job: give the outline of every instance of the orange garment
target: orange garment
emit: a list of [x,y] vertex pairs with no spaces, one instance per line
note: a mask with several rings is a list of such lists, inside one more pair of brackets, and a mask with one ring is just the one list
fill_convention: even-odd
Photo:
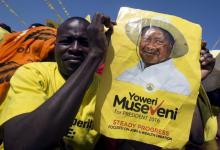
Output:
[[22,32],[17,32],[9,34],[6,36],[4,41],[0,45],[0,104],[2,103],[9,87],[9,81],[11,77],[19,66],[31,62],[41,61],[47,58],[48,54],[54,50],[54,45],[56,37],[56,29],[50,28],[51,27],[40,26],[42,27],[38,27],[32,28]]

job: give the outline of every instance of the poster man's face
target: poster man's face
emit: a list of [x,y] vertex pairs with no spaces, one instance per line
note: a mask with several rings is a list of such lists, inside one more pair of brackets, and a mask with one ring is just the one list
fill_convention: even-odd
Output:
[[151,27],[153,28],[148,28],[142,31],[139,48],[139,53],[142,59],[142,60],[145,64],[145,66],[159,63],[164,61],[168,59],[171,53],[172,46],[165,32],[158,28]]

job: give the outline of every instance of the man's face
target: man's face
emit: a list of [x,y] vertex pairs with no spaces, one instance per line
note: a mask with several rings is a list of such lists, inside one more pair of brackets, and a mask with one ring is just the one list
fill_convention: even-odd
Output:
[[73,20],[63,24],[58,30],[58,31],[55,48],[55,57],[58,64],[59,70],[62,75],[68,78],[82,63],[88,54],[90,50],[88,42],[87,29],[88,24],[78,20]]
[[171,53],[171,51],[172,47],[170,43],[165,32],[158,28],[152,28],[154,27],[143,30],[141,37],[139,48],[139,53],[142,59],[142,60],[145,64],[145,66],[156,64],[168,59]]

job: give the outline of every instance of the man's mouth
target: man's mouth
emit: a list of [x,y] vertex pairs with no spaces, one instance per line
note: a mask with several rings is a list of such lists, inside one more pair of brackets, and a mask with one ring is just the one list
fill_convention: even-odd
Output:
[[83,62],[80,60],[76,60],[78,59],[74,60],[70,59],[71,60],[66,60],[66,62],[73,64],[79,63]]
[[142,53],[148,55],[159,55],[159,51],[155,50],[142,50]]
[[64,57],[63,61],[65,61],[71,63],[81,63],[84,59],[84,57],[80,55],[70,55],[72,56]]

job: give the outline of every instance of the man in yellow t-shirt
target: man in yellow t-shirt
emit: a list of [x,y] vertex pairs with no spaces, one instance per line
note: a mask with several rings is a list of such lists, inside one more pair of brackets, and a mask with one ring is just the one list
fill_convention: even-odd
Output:
[[[70,149],[92,149],[95,143],[98,134],[93,129],[93,115],[95,100],[95,92],[97,85],[97,80],[94,76],[96,70],[105,55],[108,46],[108,42],[113,30],[113,24],[109,18],[101,14],[96,14],[91,23],[80,17],[73,17],[68,19],[58,28],[55,46],[55,53],[56,63],[36,63],[25,65],[19,68],[11,80],[11,86],[4,102],[0,115],[1,135],[3,132],[3,144],[5,149],[15,150],[26,149]],[[104,33],[104,26],[110,28]]]

